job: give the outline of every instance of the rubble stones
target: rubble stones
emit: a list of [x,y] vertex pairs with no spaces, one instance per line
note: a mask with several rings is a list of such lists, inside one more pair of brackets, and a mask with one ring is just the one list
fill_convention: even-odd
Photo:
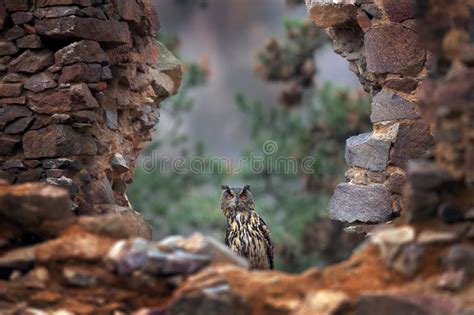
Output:
[[142,269],[147,273],[160,276],[170,276],[184,274],[193,274],[209,264],[211,260],[209,256],[188,253],[183,251],[177,251],[173,253],[164,253],[154,248],[147,250],[147,256]]
[[100,221],[93,217],[83,217],[79,218],[78,224],[88,231],[103,235],[111,236],[117,238],[124,238],[137,237],[149,240],[152,238],[152,228],[144,219],[143,215],[129,208],[123,207],[114,207],[110,213],[102,215]]
[[409,93],[413,91],[417,88],[418,84],[416,80],[408,78],[402,78],[398,79],[390,79],[386,81],[384,85],[388,88],[406,93]]
[[16,97],[21,95],[23,84],[19,83],[0,83],[0,97]]
[[405,20],[415,18],[415,0],[383,0],[383,7],[389,18],[393,22],[401,22]]
[[249,267],[248,261],[237,255],[228,248],[210,236],[205,236],[199,233],[195,233],[188,238],[176,237],[172,236],[164,239],[159,242],[159,248],[163,250],[178,249],[197,254],[205,255],[211,257],[214,262],[228,263],[245,268]]
[[86,6],[84,7],[90,6],[93,4],[94,0],[38,0],[37,2],[37,6],[40,7],[54,6],[63,5],[73,5]]
[[0,39],[0,56],[11,55],[15,54],[18,50],[17,48],[11,41]]
[[91,40],[102,42],[107,42],[121,44],[131,44],[131,35],[127,24],[123,22],[119,22],[114,20],[102,20],[91,18],[83,18],[72,16],[39,20],[35,22],[36,31],[41,35],[52,38],[75,38]]
[[[4,36],[5,36],[5,39],[9,40],[9,41],[17,39],[21,37],[25,36],[25,32],[23,28],[18,26],[15,26],[6,32]],[[4,41],[0,42],[0,43],[4,43],[3,42]],[[4,45],[6,44],[2,44]],[[18,51],[17,49],[16,51]]]
[[[365,50],[367,61],[367,71],[375,73],[414,74],[420,71],[423,66],[425,58],[425,52],[418,43],[416,34],[412,31],[397,25],[390,26],[383,26],[371,29],[365,33]],[[403,37],[403,41],[399,40]]]
[[20,173],[17,177],[17,179],[16,183],[18,184],[20,183],[35,182],[39,181],[41,177],[41,175],[43,171],[41,168],[32,168],[34,169],[29,169]]
[[348,165],[360,167],[373,171],[381,171],[385,170],[388,161],[389,151],[392,142],[385,140],[378,140],[371,137],[372,133],[365,133],[357,136],[350,137],[346,141],[345,160]]
[[42,162],[42,167],[46,169],[58,169],[56,168],[65,169],[71,169],[80,170],[82,167],[82,163],[78,160],[73,160],[65,158],[58,158],[56,159],[44,159]]
[[31,116],[33,114],[32,113],[27,107],[14,105],[10,105],[0,108],[0,128],[4,128],[8,123],[13,121],[19,118]]
[[403,119],[414,119],[419,117],[419,113],[417,113],[416,109],[416,105],[398,95],[383,90],[374,96],[372,103],[372,110],[370,118],[372,123],[376,123],[386,121],[391,121]]
[[29,9],[29,0],[4,0],[6,9],[10,12],[24,11],[28,11]]
[[208,256],[187,253],[182,251],[177,251],[169,253],[161,251],[145,240],[137,238],[126,241],[120,241],[114,244],[109,251],[106,257],[106,261],[111,268],[120,274],[128,274],[140,270],[153,275],[170,276],[178,274],[190,274],[195,272],[209,264],[210,260]]
[[100,44],[94,41],[86,40],[80,40],[82,41],[75,42],[59,50],[54,54],[55,64],[62,66],[77,63],[93,63],[106,64],[109,62],[109,58],[102,48],[101,48]]
[[380,254],[384,261],[386,265],[390,266],[391,265],[403,246],[412,242],[415,240],[415,232],[413,228],[409,226],[403,226],[405,227],[393,228],[378,231],[373,234],[370,239],[372,243],[378,245],[380,250]]
[[143,10],[141,9],[139,4],[135,1],[114,1],[114,2],[116,9],[122,20],[128,21],[132,21],[136,23],[140,23],[143,15]]
[[354,5],[354,1],[348,0],[331,2],[331,1],[311,0],[307,1],[307,5],[310,17],[318,27],[325,28],[336,26],[344,23],[350,20],[355,17],[356,11],[356,6]]
[[80,8],[76,6],[55,6],[53,7],[37,8],[34,12],[34,16],[41,19],[46,18],[54,18],[72,15],[80,15]]
[[9,155],[13,154],[15,149],[20,142],[22,142],[20,138],[8,135],[4,135],[0,134],[0,154],[5,155]]
[[68,88],[50,90],[40,93],[34,94],[30,99],[30,108],[37,113],[45,114],[64,113],[75,110],[95,108],[99,107],[98,103],[92,95],[88,87],[85,83],[73,84]]
[[114,170],[115,171],[119,174],[121,174],[128,171],[130,169],[127,163],[122,154],[118,153],[115,153],[111,159],[110,162],[111,165]]
[[53,56],[51,52],[47,50],[35,51],[27,50],[8,65],[11,71],[31,73],[36,73],[44,69],[53,64]]
[[23,139],[23,149],[26,158],[35,158],[54,157],[72,155],[92,155],[96,154],[97,148],[95,142],[92,137],[82,135],[74,131],[71,127],[64,125],[50,125],[42,129],[27,132]]
[[29,49],[33,49],[40,48],[42,47],[42,43],[40,37],[36,35],[27,35],[27,36],[17,39],[17,46],[18,48]]
[[433,152],[434,142],[431,134],[429,125],[422,122],[416,122],[414,123],[401,123],[398,130],[397,140],[394,145],[390,157],[390,161],[397,166],[405,167],[408,160],[426,158],[430,156]]
[[21,160],[15,159],[8,159],[10,160],[6,160],[1,166],[1,169],[4,170],[13,169],[11,168],[16,168],[20,169],[25,168],[25,167]]
[[385,222],[392,214],[391,202],[388,189],[383,184],[371,184],[366,186],[341,183],[336,188],[329,205],[329,214],[331,218],[343,221],[352,222],[356,221],[369,222]]
[[[28,226],[33,226],[45,220],[54,220],[63,219],[71,216],[70,210],[70,202],[69,197],[66,191],[62,189],[38,183],[29,183],[21,186],[0,186],[0,215],[12,220],[18,224]],[[10,210],[15,208],[15,212]]]
[[28,90],[32,91],[36,93],[41,92],[48,89],[55,88],[57,85],[56,81],[53,79],[53,75],[49,72],[41,72],[29,78],[27,82],[25,83],[24,88]]
[[15,25],[24,24],[30,22],[33,18],[33,14],[29,12],[19,12],[11,14],[11,18]]
[[34,117],[23,117],[9,124],[5,127],[4,132],[7,134],[19,134],[25,132],[32,124],[34,120]]
[[75,82],[99,82],[101,78],[101,66],[98,64],[93,64],[77,63],[63,68],[61,77],[59,79],[59,83],[61,84]]
[[388,179],[387,184],[387,186],[391,192],[398,193],[402,193],[404,185],[405,185],[406,181],[406,175],[399,173],[392,173]]
[[43,181],[48,184],[61,187],[67,190],[71,196],[73,196],[77,193],[78,189],[77,185],[75,184],[73,180],[64,176],[62,176],[58,178],[53,177],[44,179],[46,180]]

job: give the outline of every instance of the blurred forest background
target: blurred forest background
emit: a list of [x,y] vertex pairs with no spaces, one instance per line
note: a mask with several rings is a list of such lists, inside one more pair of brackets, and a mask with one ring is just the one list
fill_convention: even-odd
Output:
[[[162,114],[153,140],[142,154],[142,158],[164,159],[180,156],[188,159],[197,155],[207,162],[206,172],[177,174],[169,170],[149,173],[138,165],[133,183],[128,190],[130,200],[135,209],[142,211],[154,227],[154,237],[158,239],[171,234],[188,235],[197,231],[223,240],[226,222],[219,208],[220,185],[250,185],[256,202],[258,211],[270,227],[275,246],[276,268],[295,273],[311,266],[319,266],[345,259],[360,240],[342,231],[343,225],[326,219],[326,210],[331,192],[344,175],[344,142],[349,136],[370,130],[369,101],[353,74],[349,72],[347,62],[333,52],[330,41],[324,31],[317,29],[309,20],[302,1],[298,0],[207,0],[156,0],[162,26],[157,39],[183,62],[185,71],[180,93],[162,104]],[[218,165],[209,162],[212,156],[225,157],[235,164],[242,157],[250,158],[251,153],[264,157],[264,172],[254,174],[248,165],[239,173],[220,173],[216,171]],[[275,172],[277,157],[291,157],[299,160],[311,155],[316,161],[312,175],[301,172],[289,174]],[[271,154],[262,149],[266,140],[274,141],[279,149]]]

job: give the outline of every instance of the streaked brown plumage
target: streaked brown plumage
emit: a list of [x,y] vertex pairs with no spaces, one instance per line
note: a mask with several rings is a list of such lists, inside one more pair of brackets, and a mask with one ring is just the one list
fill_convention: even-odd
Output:
[[227,227],[225,239],[225,244],[233,251],[248,260],[252,269],[273,269],[273,247],[270,236],[270,232],[267,226],[263,220],[255,211],[255,204],[249,186],[247,185],[243,188],[231,188],[227,186],[222,186],[223,190],[221,197],[221,208],[227,219]]

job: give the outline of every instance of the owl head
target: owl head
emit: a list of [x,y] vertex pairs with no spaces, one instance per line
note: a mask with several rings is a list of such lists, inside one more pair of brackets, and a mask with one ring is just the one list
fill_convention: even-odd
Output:
[[242,188],[235,188],[224,185],[220,187],[223,189],[221,196],[221,209],[226,217],[228,217],[233,214],[239,211],[249,211],[255,209],[255,205],[252,194],[251,194],[249,185],[246,185]]

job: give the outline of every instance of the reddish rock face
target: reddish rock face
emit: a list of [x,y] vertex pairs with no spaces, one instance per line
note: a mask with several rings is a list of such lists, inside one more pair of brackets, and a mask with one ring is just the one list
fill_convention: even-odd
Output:
[[78,5],[86,7],[91,5],[93,1],[89,0],[38,0],[37,2],[37,6],[40,7],[54,6],[61,5]]
[[39,92],[52,88],[56,87],[57,85],[56,81],[53,79],[53,75],[49,72],[43,72],[35,75],[29,78],[27,82],[25,84],[24,88],[33,92]]
[[68,88],[61,88],[36,94],[31,97],[29,103],[31,109],[37,113],[46,114],[63,113],[72,111],[99,107],[97,100],[92,95],[88,87],[84,82],[79,84],[72,85]]
[[81,18],[73,16],[69,17],[65,17],[40,20],[35,23],[36,30],[39,34],[49,38],[75,38],[114,43],[127,44],[131,44],[131,35],[127,23],[115,21],[116,20],[102,20],[91,18]]
[[48,50],[44,50],[36,52],[30,51],[32,50],[27,50],[22,54],[11,62],[9,65],[9,69],[13,72],[24,72],[33,74],[40,71],[53,64],[53,57],[52,53]]
[[75,63],[93,63],[106,64],[110,61],[107,55],[101,47],[99,43],[95,41],[85,40],[81,40],[83,41],[75,42],[57,51],[54,56],[55,64],[59,66],[63,66]]
[[23,84],[19,83],[4,83],[0,84],[0,97],[16,97],[20,95],[21,93]]
[[404,167],[408,161],[408,160],[413,159],[428,158],[433,154],[434,142],[431,134],[429,125],[423,122],[411,123],[402,123],[399,127],[396,144],[395,143],[390,156],[390,160],[394,165]]
[[396,94],[391,93],[386,91],[382,91],[377,94],[373,98],[371,107],[372,111],[370,118],[373,123],[388,121],[392,121],[404,119],[415,119],[421,116],[417,112],[415,104],[407,100]]
[[30,116],[32,115],[32,113],[27,107],[23,106],[10,105],[0,109],[0,128],[4,128],[6,124],[18,118]]
[[388,80],[385,82],[385,86],[392,89],[407,93],[409,93],[413,91],[417,88],[418,84],[418,81],[413,79],[407,78],[402,78],[398,79],[392,79]]
[[89,82],[87,83],[99,82],[101,78],[101,66],[98,64],[91,64],[77,63],[63,68],[61,76],[58,82],[61,84],[65,83],[78,82]]
[[28,11],[29,9],[29,0],[4,0],[6,9],[11,12],[22,11]]
[[383,5],[384,9],[388,16],[391,21],[396,22],[401,22],[405,20],[415,18],[415,0],[384,0]]
[[[54,185],[66,187],[74,201],[76,214],[102,213],[103,204],[129,206],[125,193],[126,185],[132,177],[136,159],[145,139],[150,139],[150,133],[159,116],[159,102],[166,96],[176,93],[181,79],[181,64],[156,42],[153,26],[157,24],[151,4],[146,1],[49,0],[0,1],[0,24],[3,36],[0,40],[1,73],[0,78],[0,177],[14,183],[41,180]],[[49,159],[62,159],[66,157],[82,163],[55,168],[44,162]],[[25,167],[1,169],[2,164],[13,155]],[[113,165],[113,156],[120,156],[127,162],[126,167]],[[139,133],[140,137],[130,136]]]
[[393,26],[384,26],[371,29],[365,33],[365,52],[367,60],[367,70],[376,73],[415,74],[419,72],[423,67],[425,59],[425,52],[420,46],[417,39],[416,33],[401,26],[395,25]]
[[38,158],[53,157],[75,155],[93,155],[97,153],[97,148],[94,139],[90,137],[82,135],[74,130],[69,126],[65,125],[49,125],[48,127],[41,129],[27,132],[23,139],[23,147],[26,158]]

